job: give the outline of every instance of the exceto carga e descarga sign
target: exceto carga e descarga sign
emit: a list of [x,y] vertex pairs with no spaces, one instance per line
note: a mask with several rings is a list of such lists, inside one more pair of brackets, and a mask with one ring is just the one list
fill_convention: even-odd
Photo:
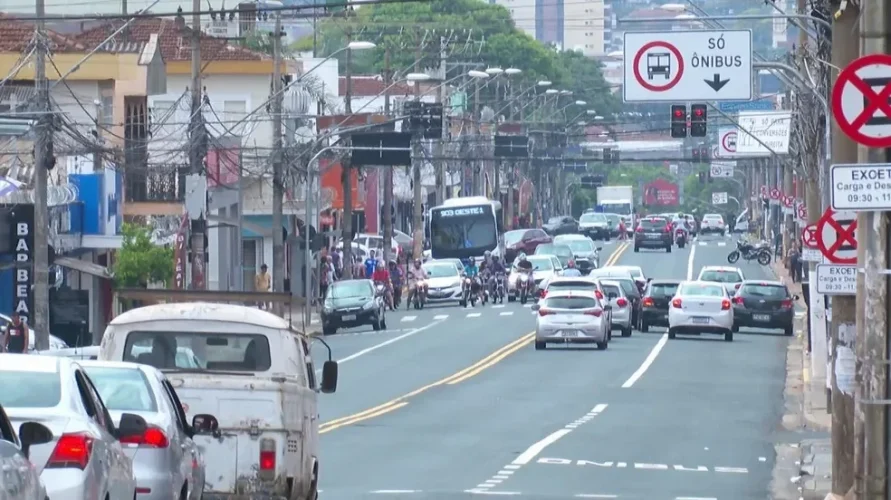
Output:
[[831,190],[831,207],[838,211],[882,211],[891,210],[891,164],[837,164],[831,166],[830,174]]

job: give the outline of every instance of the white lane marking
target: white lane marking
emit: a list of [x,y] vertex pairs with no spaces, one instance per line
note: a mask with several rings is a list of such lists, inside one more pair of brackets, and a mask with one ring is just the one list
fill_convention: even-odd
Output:
[[[411,330],[406,333],[359,351],[344,358],[338,360],[338,363],[342,363],[353,360],[360,357],[392,344],[438,325],[443,322],[439,321],[435,321],[422,327]],[[317,375],[321,375],[322,371],[323,370],[319,369],[315,371]]]
[[418,317],[416,316],[405,316],[400,320],[403,322],[409,322],[414,320]]
[[707,246],[707,242],[705,241],[700,241],[698,242],[699,246]]
[[523,465],[527,464],[539,454],[548,446],[554,443],[572,431],[572,429],[564,428],[553,433],[531,446],[514,460],[511,464],[518,465]]
[[618,495],[602,494],[576,494],[575,497],[578,498],[588,498],[607,499],[611,499],[618,498]]
[[666,333],[662,335],[662,336],[644,361],[636,371],[623,383],[622,388],[630,388],[643,376],[653,363],[661,351],[664,347],[668,340],[668,334]]
[[497,305],[493,305],[492,308],[503,308],[506,306],[503,304],[499,304]]
[[727,244],[727,242],[725,242],[721,241],[720,243],[719,241],[717,245],[720,247],[726,246]]
[[766,462],[766,457],[758,457],[758,461],[761,462]]
[[693,280],[693,275],[694,261],[696,246],[692,247],[688,258],[687,275],[687,280]]
[[480,317],[481,315],[481,313],[468,313],[466,317],[471,318]]
[[404,494],[419,493],[421,490],[376,490],[369,493],[376,494]]
[[437,315],[432,319],[437,320],[443,320],[448,318],[450,316],[446,315]]
[[675,500],[717,500],[717,498],[713,497],[676,497]]
[[506,312],[502,312],[501,311],[500,316],[508,316],[513,315],[513,311],[508,311]]
[[[469,490],[465,490],[465,493],[475,494],[482,495],[491,495],[512,496],[521,495],[521,492],[505,491],[490,491],[482,489],[473,489]],[[482,486],[491,486],[489,485],[479,485]]]

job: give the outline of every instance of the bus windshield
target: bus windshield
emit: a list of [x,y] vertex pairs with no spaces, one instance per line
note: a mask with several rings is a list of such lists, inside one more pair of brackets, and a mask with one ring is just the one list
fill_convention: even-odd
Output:
[[614,203],[606,202],[601,204],[603,211],[607,213],[611,213],[621,215],[631,215],[631,204],[627,202],[616,202]]
[[431,256],[436,259],[447,258],[460,258],[480,256],[486,251],[496,250],[498,243],[498,236],[495,216],[492,205],[477,205],[461,207],[438,207],[431,209],[430,225],[431,239]]

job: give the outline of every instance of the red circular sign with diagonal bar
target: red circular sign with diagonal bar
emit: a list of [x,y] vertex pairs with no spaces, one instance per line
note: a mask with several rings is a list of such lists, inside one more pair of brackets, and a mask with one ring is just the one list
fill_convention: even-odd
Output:
[[827,209],[816,224],[816,238],[819,249],[825,258],[834,264],[857,264],[857,248],[856,231],[857,225],[856,212],[837,212],[831,209]]
[[728,152],[735,153],[737,148],[737,144],[738,132],[731,130],[724,135],[721,139],[722,146],[723,150]]
[[794,204],[794,197],[788,195],[783,197],[783,201],[784,207],[788,208],[792,208]]
[[780,200],[781,196],[780,190],[777,188],[772,188],[770,192],[770,198],[773,200]]
[[855,141],[868,147],[883,148],[891,147],[891,91],[891,55],[881,54],[871,54],[855,60],[840,72],[832,92],[832,111],[839,128],[849,137]]
[[818,248],[818,243],[816,235],[817,233],[817,226],[813,224],[809,225],[802,229],[801,236],[801,240],[803,245],[809,248]]
[[798,206],[798,217],[803,220],[807,220],[807,209],[806,204],[802,203]]
[[[669,90],[676,86],[680,81],[683,75],[685,66],[682,55],[678,49],[673,45],[667,42],[661,41],[652,41],[642,46],[633,59],[633,70],[635,78],[638,84],[649,91],[656,92],[661,92]],[[653,55],[661,57],[674,57],[675,61],[674,68],[674,73],[671,77],[668,82],[663,85],[655,85],[648,82],[651,78],[644,78],[641,71],[641,60],[647,55],[649,50],[654,48],[662,48],[667,50],[671,55],[663,53]],[[671,68],[671,64],[666,65],[660,65],[660,67]]]

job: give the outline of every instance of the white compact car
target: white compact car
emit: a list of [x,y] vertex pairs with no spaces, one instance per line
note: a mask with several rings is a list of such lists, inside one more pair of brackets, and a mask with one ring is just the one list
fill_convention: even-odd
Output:
[[46,444],[31,446],[30,458],[39,471],[49,499],[56,500],[136,499],[136,489],[131,458],[125,453],[120,441],[143,435],[146,430],[146,421],[141,417],[131,413],[122,413],[120,425],[115,425],[97,390],[82,366],[71,358],[35,355],[0,354],[0,401],[14,425],[20,425],[27,421],[39,421],[52,431],[53,439]]
[[739,268],[726,266],[706,266],[702,268],[698,277],[698,281],[716,282],[722,284],[727,291],[728,295],[732,296],[736,294],[745,279],[742,272]]
[[455,264],[451,262],[447,262],[431,261],[422,265],[428,276],[427,283],[428,287],[427,296],[427,301],[431,303],[453,302],[457,303],[460,302],[462,295],[462,276]]
[[549,343],[579,343],[596,344],[599,350],[605,350],[608,346],[610,325],[604,311],[610,306],[604,306],[592,292],[566,291],[555,291],[533,306],[533,310],[537,312],[535,350],[544,350]]
[[600,285],[611,307],[611,329],[620,329],[622,337],[629,337],[632,335],[633,315],[633,304],[630,298],[626,294],[620,282],[614,280],[604,279],[600,279]]
[[669,323],[668,338],[673,339],[679,334],[695,334],[706,333],[723,334],[726,341],[733,341],[733,335],[734,313],[731,300],[725,288],[719,283],[699,281],[689,281],[681,284],[671,302],[669,310]]
[[705,214],[701,221],[699,230],[700,234],[714,233],[718,233],[725,236],[727,229],[723,217],[719,214]]
[[0,498],[7,500],[46,500],[46,494],[37,469],[29,459],[30,446],[44,444],[52,441],[52,432],[45,426],[36,422],[25,422],[16,430],[0,405],[0,472]]

